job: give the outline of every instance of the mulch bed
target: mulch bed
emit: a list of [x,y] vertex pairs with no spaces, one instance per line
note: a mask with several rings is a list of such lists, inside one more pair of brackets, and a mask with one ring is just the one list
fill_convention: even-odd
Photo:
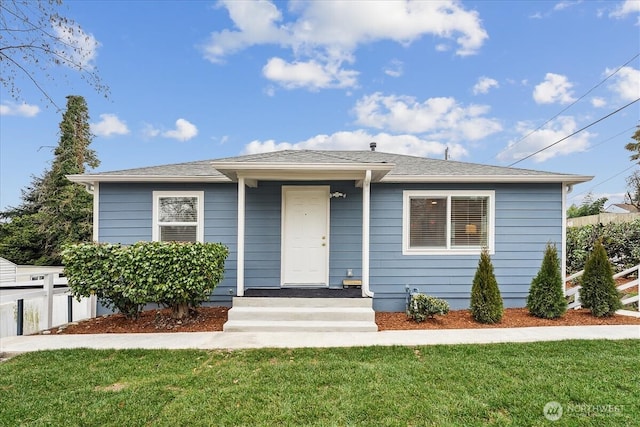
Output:
[[[496,324],[486,325],[475,322],[468,310],[451,311],[448,315],[418,323],[410,319],[403,313],[376,312],[376,322],[380,331],[389,330],[452,329],[533,327],[542,326],[614,325],[621,325],[625,324],[640,325],[640,318],[618,315],[602,318],[592,317],[588,309],[570,310],[562,318],[553,320],[541,319],[531,316],[525,308],[506,309],[502,321]],[[170,317],[170,309],[144,311],[137,320],[127,319],[124,315],[116,314],[89,319],[49,330],[51,334],[80,334],[186,332],[222,331],[222,326],[227,320],[228,307],[201,307],[188,319],[177,321]]]

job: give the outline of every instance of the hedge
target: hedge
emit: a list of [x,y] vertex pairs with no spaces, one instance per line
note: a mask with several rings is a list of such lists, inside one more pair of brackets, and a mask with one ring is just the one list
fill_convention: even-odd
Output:
[[604,225],[590,225],[579,227],[571,227],[567,229],[567,273],[572,274],[584,269],[587,259],[593,250],[596,242],[601,238],[602,244],[615,271],[621,271],[636,265],[640,264],[640,219],[631,222],[623,223],[612,223]]
[[115,308],[129,317],[137,317],[144,305],[154,303],[172,308],[174,317],[181,318],[186,316],[190,307],[196,307],[208,299],[210,295],[223,278],[225,261],[228,255],[228,248],[218,243],[140,242],[130,246],[111,244],[88,243],[67,246],[63,251],[63,261],[70,288],[76,298],[87,297],[94,294],[109,308]]

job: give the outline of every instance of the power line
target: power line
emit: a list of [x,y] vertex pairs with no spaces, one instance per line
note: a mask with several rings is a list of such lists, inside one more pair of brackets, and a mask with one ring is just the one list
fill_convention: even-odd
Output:
[[633,126],[622,131],[617,134],[610,137],[604,140],[589,147],[591,149],[590,150],[599,146],[613,139],[617,138],[617,137],[626,133],[636,128],[638,126],[636,125]]
[[591,123],[572,133],[549,145],[514,162],[507,166],[509,167],[513,166],[552,147],[577,134],[600,122],[613,115],[632,105],[640,100],[640,98],[636,99],[601,118]]
[[509,151],[514,147],[522,142],[534,133],[538,131],[553,120],[559,116],[588,95],[594,90],[603,84],[609,79],[619,72],[623,68],[640,56],[639,52],[630,59],[611,73],[605,78],[573,102],[549,119],[522,137],[514,143],[507,147],[505,151]]
[[633,165],[613,175],[601,182],[589,188],[589,190],[579,193],[576,194],[569,198],[569,200],[572,200],[576,198],[581,195],[589,193],[594,189],[599,186],[617,177],[631,169],[637,166],[637,164],[633,164]]

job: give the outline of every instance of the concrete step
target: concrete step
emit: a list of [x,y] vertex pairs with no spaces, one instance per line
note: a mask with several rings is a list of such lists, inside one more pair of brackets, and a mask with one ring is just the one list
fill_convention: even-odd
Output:
[[248,320],[236,321],[230,320],[224,324],[223,329],[226,332],[377,332],[377,326],[375,322],[347,321],[338,322],[334,321],[277,321],[271,320],[267,321],[261,320],[248,321]]
[[223,331],[242,332],[285,332],[292,331],[305,332],[364,332],[377,331],[377,327],[371,299],[365,298],[283,298],[261,297],[234,297],[233,306],[228,312],[228,320],[223,327]]
[[228,320],[260,320],[301,321],[308,320],[321,321],[363,321],[375,322],[375,312],[369,307],[262,307],[243,307],[234,306],[228,313]]
[[372,308],[372,298],[291,298],[269,297],[233,297],[233,307],[365,307]]

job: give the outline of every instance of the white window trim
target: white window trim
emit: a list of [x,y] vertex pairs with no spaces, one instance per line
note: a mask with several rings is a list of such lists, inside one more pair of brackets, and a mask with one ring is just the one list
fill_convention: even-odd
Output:
[[[197,197],[197,215],[198,217],[196,225],[196,240],[199,242],[204,242],[204,191],[153,191],[152,238],[153,241],[160,241],[159,208],[159,199],[163,197]],[[176,226],[187,225],[193,225],[193,223],[183,223],[177,222],[171,224]]]
[[[451,248],[451,197],[488,197],[488,221],[487,248],[490,254],[495,254],[495,191],[491,190],[483,191],[447,190],[405,190],[403,193],[403,224],[402,235],[403,255],[476,255],[481,253],[482,247],[458,248]],[[447,230],[446,240],[447,248],[411,248],[409,235],[410,229],[410,200],[414,197],[438,197],[447,199]]]

